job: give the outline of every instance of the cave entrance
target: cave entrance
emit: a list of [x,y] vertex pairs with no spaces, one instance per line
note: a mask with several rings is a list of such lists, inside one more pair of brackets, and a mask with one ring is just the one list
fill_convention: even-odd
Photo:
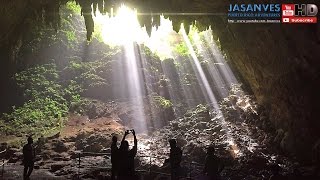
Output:
[[[110,12],[104,15],[97,11],[93,17],[95,28],[104,43],[113,46],[121,46],[126,54],[120,58],[125,62],[124,69],[115,72],[113,81],[125,82],[128,91],[122,92],[127,94],[133,100],[137,103],[137,112],[135,116],[137,120],[140,120],[138,129],[146,130],[147,128],[143,107],[143,97],[154,92],[161,96],[165,100],[170,100],[173,105],[175,116],[181,116],[184,112],[180,109],[175,107],[183,101],[190,108],[202,103],[209,104],[214,110],[219,110],[218,102],[229,95],[229,91],[232,85],[239,83],[229,66],[226,62],[225,57],[219,48],[218,42],[214,41],[211,32],[210,28],[205,31],[200,31],[193,25],[185,25],[181,22],[179,31],[175,33],[171,20],[161,15],[158,23],[150,28],[145,26],[141,27],[139,23],[138,16],[144,16],[147,14],[141,13],[123,5],[114,14],[112,9]],[[146,59],[146,55],[150,52],[142,52],[145,50],[140,46],[146,46],[156,55],[161,59],[160,65],[163,73],[158,89],[147,88],[144,84],[152,84],[150,77],[152,73],[147,71],[141,71],[144,69],[152,69],[152,64]],[[153,17],[151,21],[157,21]],[[123,85],[120,89],[126,88]]]

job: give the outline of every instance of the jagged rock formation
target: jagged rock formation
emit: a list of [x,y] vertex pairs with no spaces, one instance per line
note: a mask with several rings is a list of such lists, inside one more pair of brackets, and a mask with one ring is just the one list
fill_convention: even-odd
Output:
[[[219,39],[222,47],[234,67],[240,74],[251,89],[261,105],[267,109],[267,113],[276,130],[285,132],[280,137],[283,148],[295,154],[302,156],[310,156],[312,147],[320,137],[320,124],[317,120],[320,114],[318,102],[320,101],[319,90],[317,86],[320,82],[320,62],[319,64],[320,36],[319,24],[310,25],[251,24],[228,24],[225,15],[217,16],[178,16],[168,15],[173,21],[174,30],[178,31],[180,23],[191,24],[197,19],[198,27],[201,31],[211,25],[215,39]],[[43,20],[55,28],[59,27],[59,6],[63,4],[68,0],[56,0],[28,1],[22,0],[12,1],[6,0],[1,2],[1,11],[0,50],[1,67],[1,82],[6,82],[10,75],[15,69],[15,57],[22,43],[23,35],[28,34],[28,29]],[[200,0],[167,0],[163,1],[149,0],[129,0],[125,1],[114,1],[118,4],[124,2],[133,7],[138,7],[140,12],[152,13],[201,12],[212,12],[225,14],[230,1],[218,0],[214,1]],[[87,38],[90,39],[94,25],[91,13],[93,11],[90,5],[93,4],[93,8],[106,13],[111,1],[93,0],[76,0],[82,6],[82,13],[86,22]],[[152,26],[159,23],[158,16],[141,16],[139,20],[141,24],[146,26],[149,32]],[[317,0],[312,0],[307,3],[317,3]],[[294,1],[296,3],[305,1]],[[155,18],[153,23],[151,17]]]

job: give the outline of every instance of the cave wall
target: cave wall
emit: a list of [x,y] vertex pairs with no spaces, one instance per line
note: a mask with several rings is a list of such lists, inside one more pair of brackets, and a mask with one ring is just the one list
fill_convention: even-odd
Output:
[[[266,109],[269,119],[275,127],[273,131],[279,133],[280,140],[275,142],[275,146],[279,146],[286,151],[304,158],[310,158],[312,146],[320,139],[320,123],[318,119],[320,112],[318,103],[320,99],[319,90],[320,79],[319,75],[320,65],[319,61],[320,57],[320,35],[319,24],[293,25],[271,24],[227,24],[227,18],[224,14],[220,16],[200,17],[169,17],[174,21],[174,25],[184,21],[190,22],[194,19],[200,20],[201,24],[207,23],[211,25],[214,37],[219,40],[223,49],[234,68],[238,71],[250,87],[255,96],[260,104]],[[37,14],[49,1],[45,0],[41,1],[26,1],[22,0],[12,1],[1,1],[1,13],[3,13],[0,19],[1,28],[0,32],[1,42],[0,46],[1,68],[1,82],[8,80],[8,74],[14,73],[15,61],[15,55],[19,48],[22,42],[23,36],[27,31],[26,25],[35,24],[33,20],[41,21],[35,18]],[[142,10],[147,9],[155,11],[171,12],[180,11],[190,11],[195,12],[201,9],[202,12],[206,12],[213,11],[217,13],[226,13],[230,1],[217,0],[215,1],[189,0],[188,3],[180,0],[170,1],[154,2],[154,0],[144,1],[139,1],[129,1],[134,5],[140,6]],[[2,88],[2,95],[4,91],[10,91],[10,87]],[[312,0],[307,3],[318,3]],[[61,2],[57,0],[49,2]],[[261,121],[266,120],[263,117]]]
[[320,99],[319,92],[320,77],[319,76],[320,64],[318,61],[320,58],[320,37],[319,24],[315,25],[288,25],[274,24],[260,25],[232,24],[224,23],[224,20],[217,20],[212,28],[214,33],[219,39],[224,50],[228,56],[232,63],[248,83],[259,103],[265,107],[270,120],[278,131],[284,131],[279,145],[284,149],[295,154],[308,153],[308,150],[311,156],[311,147],[319,137],[320,124],[318,120],[319,115],[319,107],[318,103]]

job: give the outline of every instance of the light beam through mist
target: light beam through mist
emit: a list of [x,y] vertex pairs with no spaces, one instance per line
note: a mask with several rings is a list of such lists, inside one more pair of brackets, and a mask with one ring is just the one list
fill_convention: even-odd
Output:
[[204,87],[201,86],[202,92],[206,95],[207,95],[209,99],[207,99],[209,104],[213,105],[214,108],[218,110],[219,108],[218,103],[213,93],[206,76],[201,66],[197,56],[196,55],[195,50],[194,50],[190,41],[189,38],[183,28],[182,33],[183,37],[188,48],[193,61],[192,65],[193,65],[195,72],[197,72],[198,80],[198,81],[202,82],[202,83]]
[[143,97],[145,94],[144,89],[142,89],[143,85],[143,80],[141,72],[138,68],[142,66],[141,65],[136,55],[137,53],[134,46],[133,42],[130,44],[125,45],[125,54],[126,68],[126,72],[129,91],[130,99],[132,101],[136,108],[134,111],[134,120],[135,120],[133,125],[138,132],[146,132],[147,130],[146,120],[144,112],[144,108]]

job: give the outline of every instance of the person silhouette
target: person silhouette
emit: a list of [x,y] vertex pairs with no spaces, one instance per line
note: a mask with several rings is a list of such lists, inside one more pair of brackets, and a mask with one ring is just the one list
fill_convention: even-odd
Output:
[[119,150],[117,146],[117,137],[115,136],[112,137],[111,152],[111,161],[112,165],[111,174],[112,172],[111,177],[111,179],[114,180],[117,175],[118,171],[119,161]]
[[[120,180],[126,179],[135,179],[135,175],[134,160],[135,157],[137,152],[137,141],[134,129],[125,131],[125,133],[121,142],[120,148],[119,151],[120,164],[119,165],[119,176],[118,176]],[[132,149],[130,151],[129,149],[129,145],[128,141],[125,140],[126,137],[130,132],[131,131],[134,137],[134,145]]]
[[177,146],[177,143],[175,139],[170,139],[169,141],[170,147],[169,164],[170,162],[171,179],[173,180],[178,179],[179,172],[180,168],[180,164],[182,159],[182,152],[181,148]]
[[205,166],[203,171],[211,180],[215,180],[220,178],[220,174],[224,167],[222,162],[221,162],[220,158],[218,158],[215,154],[215,150],[214,146],[211,146],[207,148],[207,154],[205,160]]
[[23,147],[23,162],[24,166],[23,179],[25,180],[29,180],[34,167],[35,153],[33,146],[33,139],[30,135],[27,139],[28,143]]

